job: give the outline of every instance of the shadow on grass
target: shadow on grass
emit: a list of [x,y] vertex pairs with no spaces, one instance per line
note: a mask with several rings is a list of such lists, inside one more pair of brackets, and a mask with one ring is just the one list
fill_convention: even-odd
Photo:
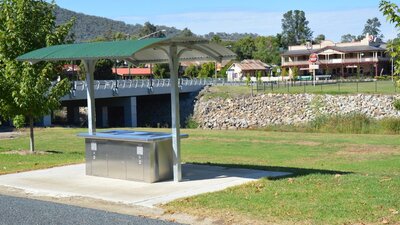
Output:
[[63,152],[59,151],[51,150],[47,150],[49,151],[45,151],[46,153],[57,154],[63,154]]
[[310,175],[312,174],[333,175],[337,175],[337,174],[341,175],[352,174],[352,172],[332,170],[326,170],[306,168],[287,167],[275,166],[262,166],[258,165],[236,164],[230,164],[210,163],[206,163],[186,162],[188,163],[196,165],[218,166],[219,167],[233,168],[246,169],[266,171],[275,172],[279,172],[290,173],[285,175],[280,176],[276,176],[266,177],[266,179],[271,180],[276,180],[288,178],[292,178]]

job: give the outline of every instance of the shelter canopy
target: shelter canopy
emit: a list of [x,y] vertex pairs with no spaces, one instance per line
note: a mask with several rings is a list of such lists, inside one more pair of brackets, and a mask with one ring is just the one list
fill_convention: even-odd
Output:
[[213,43],[211,43],[207,40],[199,38],[184,38],[152,38],[140,40],[127,40],[121,41],[99,42],[71,44],[59,45],[52,46],[36,50],[25,54],[18,57],[17,60],[22,61],[28,61],[35,63],[42,61],[84,60],[115,59],[125,60],[134,64],[145,63],[168,63],[169,58],[168,54],[170,45],[177,45],[178,61],[219,61],[233,59],[236,55],[230,50],[223,46]]

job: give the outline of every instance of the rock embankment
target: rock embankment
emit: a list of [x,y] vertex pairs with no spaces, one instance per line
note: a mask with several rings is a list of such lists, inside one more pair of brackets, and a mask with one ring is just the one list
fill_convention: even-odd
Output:
[[253,96],[244,96],[232,98],[204,98],[200,92],[199,98],[195,105],[193,117],[201,128],[210,129],[229,129],[256,128],[274,125],[297,125],[307,123],[313,120],[317,115],[327,115],[357,113],[361,113],[373,118],[380,119],[387,117],[400,117],[400,112],[393,107],[393,100],[400,99],[400,95],[380,95],[366,94],[344,95],[326,95],[304,94],[261,94]]

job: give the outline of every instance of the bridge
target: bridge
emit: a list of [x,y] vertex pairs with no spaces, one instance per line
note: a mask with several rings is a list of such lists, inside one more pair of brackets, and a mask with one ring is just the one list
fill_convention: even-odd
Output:
[[[96,122],[98,127],[112,127],[123,126],[127,127],[148,126],[154,126],[156,123],[166,127],[170,120],[169,116],[170,104],[170,92],[171,84],[169,79],[134,79],[132,80],[96,80],[94,83],[96,103]],[[86,117],[80,115],[84,107],[86,107],[87,89],[85,81],[76,81],[72,83],[72,88],[68,94],[61,98],[61,105],[67,109],[67,123],[71,124],[81,125],[86,122],[81,120]],[[183,123],[187,116],[191,112],[188,108],[193,107],[189,104],[193,104],[194,98],[197,94],[204,86],[224,82],[223,80],[213,79],[208,78],[206,79],[179,79],[179,90],[182,102],[181,112],[182,116],[181,122]],[[47,126],[51,125],[51,115],[43,117],[43,125]],[[150,121],[149,124],[144,121]]]

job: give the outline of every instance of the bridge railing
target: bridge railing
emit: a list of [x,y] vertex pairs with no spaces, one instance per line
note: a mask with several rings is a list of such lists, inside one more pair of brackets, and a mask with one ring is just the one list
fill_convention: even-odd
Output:
[[[95,90],[108,90],[118,88],[118,89],[131,88],[147,88],[151,87],[155,88],[160,87],[169,87],[171,84],[169,79],[134,79],[132,80],[94,80],[94,86]],[[220,85],[226,83],[225,79],[204,78],[195,78],[193,79],[179,79],[179,86],[195,86],[216,85]],[[74,90],[81,91],[86,90],[86,81],[74,81],[72,84]]]

